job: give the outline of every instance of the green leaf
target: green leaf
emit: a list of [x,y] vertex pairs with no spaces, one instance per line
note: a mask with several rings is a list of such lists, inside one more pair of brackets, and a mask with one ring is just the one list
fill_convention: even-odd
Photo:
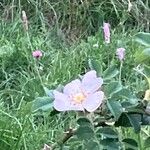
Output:
[[53,99],[50,97],[39,97],[35,99],[32,103],[32,108],[33,112],[40,110],[44,111],[51,110],[52,110],[53,106]]
[[121,89],[122,91],[122,86],[119,82],[115,81],[113,81],[109,83],[104,89],[104,90],[106,97],[109,97],[107,98],[114,96],[112,95],[120,91]]
[[106,69],[103,73],[104,80],[110,80],[116,76],[116,74],[117,76],[119,72],[117,68],[116,70],[116,66],[110,66],[110,67]]
[[99,61],[91,59],[89,59],[88,62],[90,69],[95,70],[97,72],[98,76],[101,76],[102,72],[102,66]]
[[132,97],[131,91],[130,90],[126,88],[122,88],[119,92],[116,93],[114,97],[117,98],[121,99],[120,98],[128,99]]
[[88,141],[90,142],[86,143],[85,148],[87,150],[99,150],[99,146],[97,142],[93,141]]
[[129,148],[133,148],[131,149],[137,150],[138,146],[137,142],[136,141],[136,140],[129,138],[125,138],[127,139],[123,139],[122,142],[126,143],[124,144]]
[[88,140],[94,137],[94,132],[92,128],[88,126],[80,126],[75,133],[76,136],[77,134],[77,137],[81,140]]
[[[146,64],[144,63],[149,64],[150,60],[149,61],[150,56],[145,54],[144,54],[143,50],[141,51],[142,50],[137,50],[134,55],[135,59],[135,62],[139,64],[139,63],[142,64],[140,63],[144,64],[142,63]],[[147,52],[146,51],[146,53],[147,53]]]
[[118,138],[118,135],[112,128],[108,127],[104,127],[99,129],[98,130],[96,133],[100,134],[108,138]]
[[150,115],[143,115],[142,120],[142,125],[150,125]]
[[137,114],[126,114],[130,122],[130,123],[134,129],[136,133],[140,132],[141,127],[140,123],[142,118],[141,119],[141,115]]
[[134,36],[134,40],[139,43],[145,46],[150,46],[150,33],[140,32]]
[[119,150],[119,145],[118,140],[113,139],[109,138],[107,138],[102,140],[101,139],[100,144],[105,148],[103,149],[112,150]]
[[63,92],[64,86],[60,84],[59,84],[56,89],[57,91],[62,92]]
[[132,103],[134,105],[138,103],[138,100],[136,96],[131,93],[131,90],[130,90],[126,88],[122,88],[119,92],[115,93],[112,97],[112,99],[121,100],[128,100],[129,103],[130,101],[130,107]]
[[44,90],[47,96],[53,97],[53,90],[50,90],[46,87],[44,87]]
[[147,76],[145,77],[150,78],[150,67],[146,65],[144,65],[144,66],[143,69],[144,67],[143,73]]
[[145,48],[142,53],[146,56],[150,56],[150,48]]
[[90,120],[88,118],[82,117],[78,119],[77,122],[80,126],[91,126],[92,125]]
[[107,105],[110,111],[115,118],[115,120],[118,120],[121,115],[123,111],[123,109],[119,101],[116,101],[112,99],[108,100],[107,101]]
[[129,127],[133,127],[136,133],[138,133],[139,132],[141,128],[141,124],[142,120],[141,114],[131,114],[123,113],[117,122],[115,122],[115,126],[118,127],[118,126]]
[[121,126],[126,127],[131,127],[131,124],[128,118],[125,113],[122,113],[122,114],[118,120],[118,121],[115,122],[115,126],[117,127]]
[[144,142],[144,148],[150,148],[150,137],[147,137],[145,141]]

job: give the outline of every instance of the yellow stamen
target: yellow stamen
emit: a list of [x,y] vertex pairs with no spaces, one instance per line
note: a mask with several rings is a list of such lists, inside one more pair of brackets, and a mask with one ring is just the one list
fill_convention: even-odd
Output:
[[73,96],[73,101],[77,104],[78,104],[82,103],[85,99],[86,98],[84,94],[83,93],[79,93]]

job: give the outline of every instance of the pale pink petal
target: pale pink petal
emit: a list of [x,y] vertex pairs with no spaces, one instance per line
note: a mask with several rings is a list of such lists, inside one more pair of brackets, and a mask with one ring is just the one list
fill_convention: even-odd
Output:
[[103,79],[99,77],[100,78],[97,78],[96,73],[97,72],[93,70],[88,72],[84,75],[84,76],[82,80],[82,89],[88,94],[94,93],[95,92],[100,88],[103,83]]
[[54,93],[54,99],[55,97],[54,102],[54,108],[58,111],[67,111],[71,110],[82,111],[84,110],[83,106],[80,104],[74,104],[70,98],[69,99],[68,95],[66,95],[57,91],[52,92]]
[[104,99],[104,93],[101,91],[99,91],[95,93],[90,95],[85,101],[84,100],[82,104],[83,106],[88,112],[92,112],[96,110],[101,104],[103,99]]
[[72,103],[69,108],[68,110],[73,110],[80,111],[84,111],[84,109],[82,105],[83,104],[76,104]]
[[42,57],[43,54],[42,53],[40,50],[37,50],[32,52],[33,57],[38,58]]
[[63,111],[68,110],[69,104],[70,106],[70,101],[68,96],[64,94],[57,91],[55,91],[53,92],[54,96],[54,108],[59,111]]
[[67,84],[64,88],[64,91],[63,89],[64,94],[68,95],[68,96],[76,94],[81,92],[81,81],[79,79],[75,79],[77,80],[74,80]]

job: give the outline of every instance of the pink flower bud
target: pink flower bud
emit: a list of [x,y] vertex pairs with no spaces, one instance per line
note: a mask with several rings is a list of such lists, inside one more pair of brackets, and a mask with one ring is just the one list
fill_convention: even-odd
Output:
[[116,54],[119,60],[122,61],[124,59],[125,55],[125,49],[123,48],[118,48],[116,52]]
[[32,56],[38,59],[38,58],[42,57],[42,52],[39,50],[34,51],[32,52]]
[[26,14],[26,12],[24,11],[22,11],[22,18],[23,24],[25,31],[28,31],[28,20]]
[[106,43],[110,43],[110,24],[108,23],[104,23],[103,28],[104,35],[105,41]]

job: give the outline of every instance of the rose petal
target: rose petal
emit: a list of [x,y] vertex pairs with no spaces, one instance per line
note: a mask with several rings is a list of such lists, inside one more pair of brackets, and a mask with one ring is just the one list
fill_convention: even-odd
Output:
[[98,90],[101,86],[103,83],[103,79],[99,77],[100,78],[97,78],[96,73],[97,72],[93,70],[88,72],[84,75],[84,76],[82,80],[82,87],[86,93],[91,94]]
[[76,94],[81,92],[81,81],[79,79],[75,79],[77,80],[74,80],[67,84],[64,88],[64,91],[63,89],[64,94],[68,95],[68,96]]
[[84,109],[82,105],[80,104],[74,104],[70,98],[66,95],[57,91],[52,92],[54,93],[54,99],[55,97],[54,104],[54,108],[58,111],[66,111],[73,110],[80,111],[84,111]]
[[82,104],[73,104],[73,103],[69,106],[68,110],[83,111],[84,111],[84,106],[83,108]]
[[69,97],[66,95],[57,91],[54,91],[53,93],[54,95],[54,99],[55,97],[54,102],[54,108],[59,111],[64,111],[68,109],[69,103]]
[[85,109],[89,112],[92,112],[96,110],[101,104],[104,97],[104,93],[101,91],[99,91],[91,95],[84,101],[83,102],[82,104]]

